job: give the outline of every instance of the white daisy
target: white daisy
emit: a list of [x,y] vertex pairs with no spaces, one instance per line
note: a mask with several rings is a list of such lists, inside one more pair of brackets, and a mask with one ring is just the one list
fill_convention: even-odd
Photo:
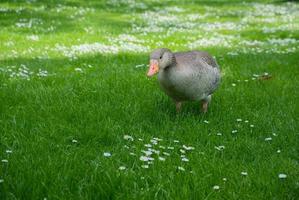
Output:
[[220,151],[224,150],[225,148],[225,146],[221,145],[219,146],[215,146],[214,148]]
[[126,140],[130,141],[134,141],[134,138],[132,136],[128,135],[124,135],[123,139],[124,138]]
[[185,171],[185,168],[184,168],[180,166],[178,166],[177,169],[181,171]]
[[163,152],[163,155],[168,156],[170,156],[170,154],[166,152]]
[[159,157],[160,162],[161,161],[165,161],[165,158],[163,157]]
[[220,188],[220,186],[216,185],[214,186],[213,187],[214,190],[219,190]]
[[265,141],[271,141],[273,139],[270,137],[266,138],[265,137]]
[[156,137],[152,138],[157,141],[162,141],[164,140]]
[[180,152],[184,154],[186,153],[186,151],[182,149],[180,149]]
[[189,150],[194,150],[194,147],[190,146],[183,145],[183,148],[188,151]]
[[75,68],[75,71],[79,72],[83,72],[84,71],[80,68]]
[[111,153],[109,152],[105,152],[103,153],[104,157],[111,157]]
[[183,159],[182,157],[182,161],[185,162],[189,162],[189,158],[188,160],[185,156]]
[[141,167],[146,169],[149,168],[149,165],[141,165]]
[[142,150],[143,153],[147,156],[148,156],[152,155],[152,151],[146,151]]
[[241,175],[246,176],[249,174],[246,172],[241,172]]
[[282,173],[277,176],[281,179],[283,179],[287,178],[287,175]]
[[156,140],[152,139],[151,138],[150,142],[155,145],[159,144],[158,143]]
[[12,150],[6,150],[6,153],[10,153],[8,154],[12,153]]
[[120,165],[119,170],[125,170],[127,168],[125,166],[121,166]]
[[37,35],[31,35],[26,37],[28,40],[37,41],[39,40],[39,36]]
[[149,162],[150,161],[154,161],[154,158],[150,157],[148,157]]
[[160,151],[158,150],[152,149],[152,152],[158,155],[160,154]]
[[140,159],[142,161],[149,161],[149,157],[145,156],[140,156],[139,160]]

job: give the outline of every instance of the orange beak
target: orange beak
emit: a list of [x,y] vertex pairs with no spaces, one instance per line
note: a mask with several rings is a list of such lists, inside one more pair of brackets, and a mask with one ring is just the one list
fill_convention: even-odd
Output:
[[158,61],[156,60],[150,60],[150,65],[149,70],[147,74],[148,77],[150,77],[156,74],[159,70]]

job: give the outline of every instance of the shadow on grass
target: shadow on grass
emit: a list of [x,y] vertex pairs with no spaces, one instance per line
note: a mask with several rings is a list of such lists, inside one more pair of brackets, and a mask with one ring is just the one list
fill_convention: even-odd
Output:
[[[81,57],[77,60],[71,61],[65,58],[50,59],[46,60],[21,58],[0,61],[0,66],[16,66],[17,68],[22,64],[26,65],[30,71],[37,72],[40,68],[48,71],[49,77],[39,78],[33,75],[30,81],[19,79],[8,79],[9,74],[0,77],[1,82],[4,82],[8,87],[1,87],[0,103],[3,111],[0,116],[4,121],[13,119],[24,122],[17,125],[19,129],[34,130],[34,127],[51,123],[58,134],[94,134],[93,131],[99,129],[108,135],[103,134],[103,145],[109,145],[116,141],[108,133],[112,131],[120,133],[135,131],[136,132],[145,131],[149,133],[157,129],[152,127],[164,127],[166,122],[174,125],[188,116],[200,120],[205,116],[200,113],[198,103],[186,103],[181,113],[177,114],[175,110],[175,105],[167,96],[160,91],[156,78],[149,79],[146,76],[147,67],[134,67],[137,65],[143,64],[147,65],[148,61],[148,56],[144,54],[121,54],[117,55],[98,55],[87,57]],[[82,69],[83,73],[75,71],[78,66]],[[92,68],[88,67],[89,64]]]
[[[36,59],[19,58],[0,61],[0,66],[4,67],[13,65],[17,67],[24,63],[32,72],[37,72],[40,68],[48,71],[50,75],[44,78],[39,78],[33,75],[30,81],[19,79],[8,79],[9,74],[0,77],[7,87],[1,87],[0,103],[3,109],[2,115],[3,119],[11,118],[16,115],[30,119],[36,124],[36,119],[43,121],[60,121],[56,124],[63,123],[81,127],[82,132],[88,131],[85,126],[95,129],[100,124],[106,123],[104,126],[112,126],[122,132],[134,130],[138,131],[146,129],[150,131],[152,127],[163,127],[165,122],[176,123],[190,117],[200,120],[214,116],[232,115],[242,108],[244,112],[255,113],[264,107],[259,105],[264,104],[265,108],[274,98],[267,93],[274,88],[284,88],[275,94],[282,97],[286,90],[297,87],[289,84],[296,72],[296,55],[270,55],[270,54],[229,56],[224,57],[218,61],[224,71],[229,69],[231,73],[224,76],[219,89],[215,94],[208,114],[204,115],[200,112],[199,102],[185,103],[181,113],[176,114],[174,103],[164,94],[160,90],[156,78],[148,79],[145,75],[147,67],[135,67],[141,64],[148,64],[148,54],[120,54],[116,55],[98,55],[86,57],[81,57],[77,60],[71,61],[66,58],[48,59],[44,60]],[[231,83],[239,79],[249,79],[252,74],[266,71],[274,75],[275,79],[264,83],[254,83],[242,86],[246,91],[231,88]],[[232,104],[232,100],[236,98],[240,102],[246,102],[246,108],[241,104]],[[283,66],[281,61],[288,59],[287,66]],[[78,66],[82,69],[82,73],[75,70]],[[233,106],[235,111],[229,114]],[[260,102],[261,95],[265,101]],[[236,96],[235,89],[239,95]],[[288,67],[288,72],[284,68]]]
[[[73,21],[69,19],[66,15],[57,13],[55,14],[51,12],[39,11],[34,11],[27,9],[25,9],[17,13],[13,10],[5,12],[0,12],[0,27],[13,27],[14,32],[33,33],[46,33],[50,32],[50,26],[55,27],[56,31],[62,30],[65,31],[71,30],[75,25]],[[20,28],[14,28],[19,27]]]
[[[145,75],[146,68],[136,68],[135,66],[141,64],[147,64],[148,60],[147,55],[121,55],[84,57],[74,61],[70,61],[67,59],[52,59],[46,60],[21,58],[9,60],[4,60],[0,61],[0,66],[8,66],[15,65],[17,68],[22,64],[26,65],[31,71],[36,72],[41,68],[48,71],[50,75],[44,78],[32,77],[30,81],[19,79],[11,80],[7,79],[10,74],[6,74],[2,81],[7,81],[8,87],[2,89],[4,90],[1,96],[1,105],[5,107],[7,115],[11,115],[11,108],[15,113],[24,112],[20,109],[26,107],[35,115],[53,119],[55,115],[63,121],[73,123],[79,121],[91,124],[97,124],[104,120],[111,120],[117,123],[133,123],[129,120],[134,120],[141,123],[145,120],[153,124],[153,116],[156,111],[155,102],[161,97],[155,80],[148,80]],[[82,68],[83,74],[74,70],[78,67]],[[82,118],[82,116],[90,116],[87,118]],[[88,68],[89,64],[93,68]]]
[[[144,107],[156,110],[153,112],[159,111],[175,115],[175,103],[160,91],[156,76],[152,78],[147,78],[146,75],[148,60],[148,55],[144,54],[130,54],[102,55],[98,55],[86,57],[83,56],[76,60],[71,60],[67,58],[45,59],[16,58],[14,59],[0,60],[0,66],[4,67],[9,66],[16,66],[16,70],[22,65],[27,66],[32,72],[36,73],[40,69],[47,70],[50,75],[44,78],[32,77],[31,81],[26,81],[21,78],[13,79],[9,79],[9,73],[6,72],[4,80],[17,87],[20,83],[26,87],[30,85],[42,90],[49,87],[47,92],[52,92],[51,87],[56,87],[62,89],[61,87],[73,87],[72,92],[77,93],[76,98],[80,95],[80,90],[85,90],[89,91],[91,95],[98,92],[100,93],[106,90],[107,98],[112,107],[119,105],[119,101],[126,102],[130,105],[132,101],[137,104],[148,104]],[[200,114],[200,107],[198,101],[190,104],[185,103],[182,113],[185,114],[190,112],[196,115]],[[21,102],[12,98],[8,103],[16,105]],[[84,72],[80,73],[74,70],[78,67],[82,68]],[[85,96],[81,96],[81,101],[86,101],[89,95]],[[48,104],[54,104],[55,98],[50,98]],[[144,67],[135,67],[143,63]],[[128,114],[129,110],[124,109]],[[89,64],[92,68],[88,68]],[[26,92],[22,90],[21,93]],[[8,96],[12,95],[7,93]]]
[[[87,3],[81,2],[57,1],[40,1],[30,4],[26,1],[22,1],[10,2],[3,1],[0,3],[8,3],[11,7],[0,13],[0,26],[3,28],[9,28],[12,32],[31,33],[38,34],[36,33],[43,34],[65,32],[76,32],[85,31],[83,29],[92,25],[96,27],[101,27],[101,31],[118,32],[122,32],[129,27],[129,22],[119,17],[115,17],[112,13],[107,10],[105,4],[102,2]],[[95,16],[89,11],[80,10],[87,8],[95,9]],[[59,11],[55,9],[62,9],[62,6],[67,6],[65,10]],[[81,11],[87,14],[85,15],[80,14]],[[87,18],[82,22],[82,17]],[[118,15],[122,13],[117,10]],[[77,10],[71,10],[75,8]]]

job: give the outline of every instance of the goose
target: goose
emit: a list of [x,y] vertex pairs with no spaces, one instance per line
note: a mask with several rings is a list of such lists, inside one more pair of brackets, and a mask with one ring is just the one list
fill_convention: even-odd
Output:
[[208,106],[211,101],[211,97],[213,93],[219,86],[221,78],[220,69],[215,59],[206,52],[202,51],[174,52],[166,48],[161,48],[153,51],[150,55],[150,62],[149,69],[146,76],[150,77],[158,73],[158,80],[161,88],[175,103],[177,113],[181,110],[182,103],[186,101],[201,101],[201,108],[202,112],[206,113],[208,109]]

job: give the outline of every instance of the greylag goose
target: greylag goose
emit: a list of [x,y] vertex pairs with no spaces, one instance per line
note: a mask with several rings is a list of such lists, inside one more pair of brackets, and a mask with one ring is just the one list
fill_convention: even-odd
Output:
[[183,101],[201,101],[201,108],[203,112],[207,112],[208,106],[211,100],[211,95],[218,87],[221,79],[219,67],[215,59],[206,52],[200,51],[178,52],[172,53],[168,48],[161,48],[153,51],[150,56],[150,64],[147,76],[152,76],[158,73],[158,80],[161,88],[167,95],[173,99],[176,105],[176,109],[179,113]]

